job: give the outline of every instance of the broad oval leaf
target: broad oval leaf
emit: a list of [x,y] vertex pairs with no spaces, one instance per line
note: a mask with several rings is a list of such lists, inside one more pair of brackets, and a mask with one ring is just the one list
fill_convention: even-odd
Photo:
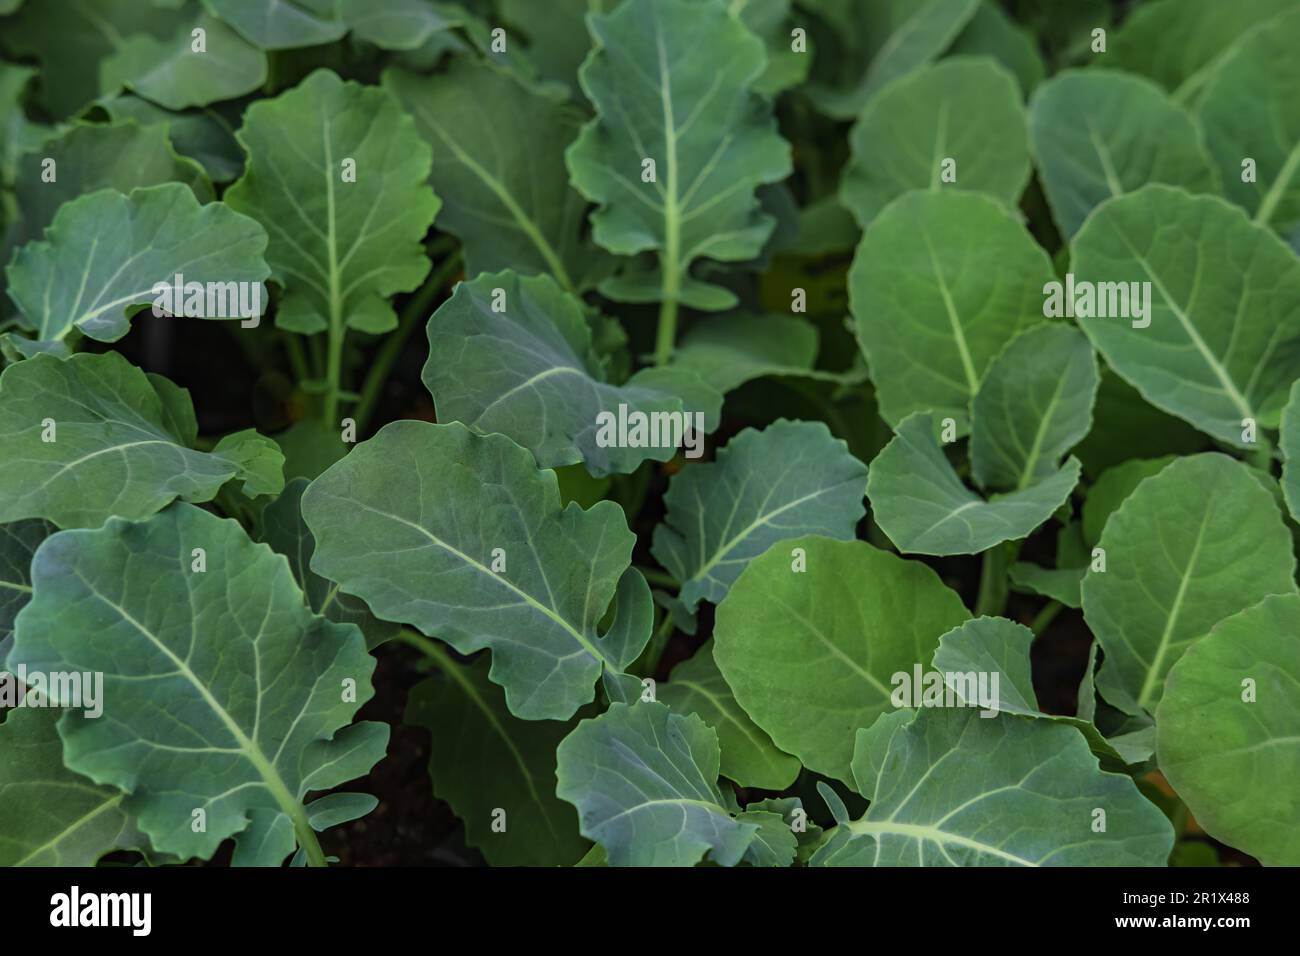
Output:
[[721,774],[741,786],[780,791],[791,785],[799,774],[801,767],[798,759],[779,750],[764,731],[757,727],[736,701],[714,659],[713,643],[709,641],[689,659],[677,665],[670,674],[668,682],[657,686],[655,698],[679,714],[696,714],[716,731],[721,749]]
[[[464,824],[467,842],[480,849],[491,866],[566,866],[575,864],[591,845],[580,836],[575,809],[556,797],[556,749],[573,726],[563,722],[521,720],[509,713],[502,690],[488,680],[486,657],[463,665],[445,655],[437,661],[444,680],[428,679],[412,689],[408,698],[405,722],[428,728],[431,735],[429,769],[434,795],[448,802]],[[493,828],[495,811],[505,811],[505,831]]]
[[5,755],[0,764],[0,867],[33,866],[92,867],[105,853],[141,847],[143,840],[123,806],[126,795],[114,787],[98,785],[63,766],[63,742],[56,731],[60,713],[57,709],[22,707],[11,711],[0,725],[0,751]]
[[891,676],[929,663],[941,635],[970,616],[959,598],[929,567],[877,549],[863,542],[806,537],[780,542],[749,564],[716,610],[714,659],[739,703],[781,750],[796,755],[807,768],[847,781],[855,731],[892,709]]
[[[1293,53],[1300,43],[1300,10],[1294,10],[1243,36],[1214,72],[1198,105],[1198,115],[1204,127],[1207,144],[1218,165],[1227,196],[1248,210],[1257,224],[1269,225],[1290,236],[1300,224],[1300,110],[1295,109],[1300,96],[1300,65]],[[1255,171],[1250,182],[1244,182],[1243,162],[1249,157]]]
[[[526,719],[565,719],[594,697],[593,685],[605,667],[619,674],[639,655],[650,635],[653,613],[648,586],[629,566],[634,539],[619,505],[604,500],[586,512],[574,503],[562,509],[555,473],[538,469],[529,452],[500,435],[478,436],[462,425],[401,421],[389,424],[314,481],[302,498],[303,516],[317,541],[311,568],[364,600],[381,619],[405,622],[467,654],[485,648],[493,649],[491,679],[504,688],[511,713]],[[618,589],[618,614],[603,636],[597,628]]]
[[605,851],[612,866],[693,866],[707,853],[710,860],[724,866],[734,866],[745,854],[760,827],[736,820],[718,784],[719,748],[717,736],[697,715],[676,715],[661,703],[647,702],[630,705],[615,702],[598,718],[581,721],[557,748],[557,795],[577,807],[583,834],[596,841]]
[[1058,471],[1060,458],[1088,433],[1100,378],[1095,355],[1086,337],[1076,329],[1061,324],[1045,324],[1020,333],[992,362],[973,401],[970,450],[973,477],[982,487],[1021,490],[1049,477]]
[[[540,466],[549,468],[583,462],[592,476],[631,472],[644,460],[671,460],[686,440],[700,441],[717,426],[722,397],[693,372],[685,369],[646,369],[619,386],[604,383],[605,369],[593,346],[591,328],[578,299],[563,292],[550,276],[522,276],[508,272],[486,275],[458,284],[451,298],[428,320],[430,355],[421,373],[442,421],[461,421],[480,433],[502,433],[532,451]],[[631,429],[642,415],[648,416],[639,440]],[[620,422],[626,422],[627,435],[619,436]]]
[[792,422],[781,419],[762,430],[746,429],[718,451],[715,462],[687,466],[674,476],[664,497],[667,510],[664,522],[655,529],[652,553],[682,584],[678,597],[689,612],[703,599],[718,604],[747,564],[778,540],[805,535],[817,535],[844,540],[852,538],[862,514],[868,469],[848,452],[848,446],[820,422]]
[[[758,256],[775,222],[759,209],[756,187],[783,179],[791,170],[790,146],[777,134],[771,103],[752,91],[766,61],[762,44],[720,3],[701,4],[692,0],[628,0],[608,15],[589,15],[589,25],[597,44],[580,71],[581,84],[597,113],[566,153],[572,184],[599,207],[591,216],[596,243],[620,255],[657,251],[660,264],[656,276],[634,275],[602,284],[601,290],[615,299],[642,301],[655,298],[713,311],[735,305],[734,294],[691,277],[690,265],[701,257],[722,261],[744,261]],[[648,160],[654,164],[654,180],[646,181]]]
[[858,340],[866,356],[877,391],[882,418],[896,426],[911,413],[927,409],[965,423],[969,405],[990,362],[1020,330],[1043,321],[1043,286],[1053,278],[1050,260],[1025,229],[998,202],[980,194],[962,192],[909,192],[882,211],[864,232],[849,277],[850,304]]
[[386,71],[383,81],[412,116],[420,133],[433,146],[432,186],[446,200],[437,225],[462,239],[468,276],[510,269],[523,274],[549,273],[566,291],[576,292],[609,271],[609,258],[583,235],[588,203],[570,187],[563,153],[576,136],[582,119],[577,111],[528,88],[515,77],[484,64],[457,59],[446,73],[426,77],[400,70]]
[[[872,802],[863,818],[840,825],[811,861],[814,866],[1165,866],[1173,844],[1174,832],[1161,810],[1145,798],[1128,776],[1102,772],[1082,736],[1072,728],[1051,722],[1001,715],[987,720],[971,709],[922,709],[913,715],[903,710],[858,731],[852,769],[858,791]],[[1099,833],[1093,828],[1097,809],[1105,811],[1106,827]]]
[[1217,179],[1195,120],[1148,80],[1103,68],[1063,72],[1041,86],[1030,103],[1029,130],[1046,195],[1061,233],[1067,239],[1075,235],[1091,211],[1106,199],[1120,196],[1149,183],[1165,183],[1199,193],[1216,191]]
[[432,153],[393,96],[384,90],[344,80],[323,68],[280,96],[250,104],[237,138],[248,154],[246,173],[226,191],[224,200],[233,208],[262,222],[270,236],[267,257],[273,277],[287,290],[277,312],[276,325],[304,334],[347,327],[378,334],[397,325],[388,296],[417,288],[431,267],[421,242],[441,204],[427,184]]
[[0,377],[0,441],[8,451],[0,463],[0,522],[43,517],[62,527],[97,526],[111,515],[132,519],[146,518],[176,499],[197,502],[210,500],[227,480],[239,478],[250,496],[280,491],[282,459],[274,442],[249,430],[226,437],[209,453],[188,448],[193,435],[181,433],[167,401],[180,401],[192,420],[188,395],[177,388],[166,400],[147,376],[116,352],[77,354],[65,360],[42,354],[8,367]]
[[267,234],[257,222],[218,202],[201,205],[190,188],[175,182],[134,190],[127,196],[108,188],[60,206],[43,239],[18,248],[6,270],[9,295],[22,313],[18,325],[35,333],[36,339],[31,345],[15,340],[24,352],[61,348],[73,330],[102,342],[115,342],[129,331],[128,313],[161,300],[156,285],[172,286],[176,274],[183,275],[185,284],[202,283],[207,290],[220,286],[220,299],[210,295],[220,313],[207,318],[242,318],[230,282],[256,285],[256,303],[265,303]]
[[1096,678],[1099,691],[1108,702],[1133,715],[1156,707],[1169,669],[1191,644],[1219,622],[1273,594],[1296,593],[1292,540],[1272,496],[1244,465],[1218,453],[1178,459],[1144,481],[1108,519],[1099,541],[1106,557],[1106,571],[1089,570],[1081,586],[1084,616],[1106,656]]
[[1195,642],[1169,672],[1164,695],[1157,710],[1157,741],[1160,769],[1208,834],[1258,858],[1266,866],[1300,866],[1300,805],[1296,798],[1295,780],[1300,779],[1300,702],[1300,595],[1266,597],[1262,602],[1218,623],[1208,635]]
[[[1242,210],[1216,197],[1195,197],[1172,187],[1153,185],[1102,204],[1078,233],[1072,245],[1072,270],[1078,282],[1092,283],[1113,313],[1126,297],[1132,313],[1132,294],[1150,282],[1149,312],[1144,317],[1079,317],[1078,322],[1113,369],[1154,405],[1187,421],[1218,440],[1237,447],[1251,448],[1243,438],[1243,419],[1250,418],[1260,426],[1275,425],[1289,386],[1300,374],[1300,329],[1293,320],[1300,311],[1300,260],[1275,234],[1250,222]],[[1129,295],[1112,296],[1107,288]]]
[[[913,189],[977,191],[988,195],[1014,210],[1031,173],[1025,111],[1015,77],[988,58],[961,57],[923,68],[888,86],[866,106],[849,136],[853,154],[841,185],[841,201],[864,227],[895,198]],[[956,182],[943,181],[944,163],[953,162]]]
[[[370,676],[375,664],[355,627],[330,623],[309,612],[283,558],[250,541],[237,523],[181,503],[139,524],[112,518],[99,530],[62,531],[43,542],[33,561],[33,601],[20,613],[9,665],[39,672],[102,672],[104,719],[87,718],[79,709],[66,712],[60,722],[65,764],[72,770],[131,794],[124,804],[156,850],[183,858],[209,858],[225,838],[257,842],[283,817],[301,829],[308,824],[302,802],[308,791],[325,790],[364,774],[384,755],[389,729],[381,723],[351,723],[356,711],[371,695]],[[293,826],[288,826],[276,846],[281,862],[293,849]],[[195,571],[191,552],[198,547],[206,554],[206,570]],[[206,811],[206,830],[192,827],[195,808]],[[355,695],[343,693],[347,683],[355,682]],[[71,704],[55,691],[56,705]]]
[[978,9],[981,0],[882,0],[862,6],[854,0],[837,0],[828,12],[837,25],[859,35],[869,48],[843,58],[852,70],[868,59],[868,69],[840,88],[815,84],[807,90],[811,99],[821,111],[836,119],[852,119],[887,85],[939,56],[956,38]]
[[940,555],[979,553],[1004,541],[1022,539],[1048,520],[1069,496],[1079,479],[1080,463],[1072,456],[1052,474],[1025,488],[984,499],[966,487],[956,473],[935,436],[929,413],[916,413],[901,423],[892,439],[870,465],[867,492],[876,522],[901,552]]

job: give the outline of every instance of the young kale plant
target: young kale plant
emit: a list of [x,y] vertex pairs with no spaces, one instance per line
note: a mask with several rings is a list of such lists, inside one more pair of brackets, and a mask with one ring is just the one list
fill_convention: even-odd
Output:
[[1088,0],[1063,9],[1037,0],[299,0],[0,0],[0,354],[0,864],[211,863],[250,866],[452,862],[500,865],[1027,866],[1300,865],[1300,464],[1300,6],[1292,0]]

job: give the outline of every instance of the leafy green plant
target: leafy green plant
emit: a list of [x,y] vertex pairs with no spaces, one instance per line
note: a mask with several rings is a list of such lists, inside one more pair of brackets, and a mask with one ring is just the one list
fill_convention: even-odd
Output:
[[1293,0],[1092,0],[1063,9],[1032,0],[192,0],[0,0],[0,212],[5,278],[0,327],[0,865],[311,865],[436,861],[514,866],[1025,866],[1300,865],[1300,118],[1300,11]]

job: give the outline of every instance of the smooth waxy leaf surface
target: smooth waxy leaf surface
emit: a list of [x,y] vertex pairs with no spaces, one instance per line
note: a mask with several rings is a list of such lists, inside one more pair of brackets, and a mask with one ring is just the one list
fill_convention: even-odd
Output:
[[310,565],[315,549],[315,541],[301,514],[301,498],[309,483],[304,478],[296,478],[287,483],[282,493],[263,510],[263,541],[288,559],[293,576],[302,591],[307,606],[315,613],[335,622],[355,624],[365,636],[367,645],[371,649],[395,637],[400,629],[398,623],[377,619],[363,601],[342,591],[338,585],[314,572]]
[[1099,543],[1107,558],[1106,572],[1089,571],[1082,584],[1083,614],[1106,656],[1097,675],[1097,687],[1108,702],[1132,714],[1153,709],[1160,699],[1167,672],[1189,646],[1219,622],[1272,594],[1295,593],[1292,540],[1273,499],[1244,465],[1217,453],[1178,459],[1141,483],[1107,521]]
[[1165,183],[1195,192],[1215,192],[1217,180],[1194,119],[1150,81],[1115,71],[1090,69],[1062,73],[1039,88],[1031,101],[1029,127],[1036,159],[1056,222],[1065,238],[1075,236],[1090,212],[1107,199],[1125,194],[1148,183]]
[[247,110],[238,138],[248,154],[247,172],[225,194],[226,203],[263,223],[271,238],[266,255],[274,277],[286,290],[275,320],[280,327],[306,333],[349,327],[371,332],[387,331],[397,324],[388,296],[417,287],[431,266],[420,244],[441,202],[426,184],[431,165],[430,150],[389,92],[347,81],[326,70],[317,70],[295,88],[275,98],[254,103]]
[[605,849],[611,866],[692,866],[705,856],[724,867],[737,864],[753,841],[759,825],[736,820],[718,784],[719,748],[717,735],[697,715],[678,715],[662,704],[650,702],[631,705],[615,703],[600,717],[582,722],[558,747],[557,795],[577,807],[583,833]]
[[[949,46],[975,14],[980,0],[893,0],[862,6],[842,0],[836,4],[839,19],[868,43],[869,68],[851,82],[838,88],[813,86],[809,92],[819,109],[835,119],[850,119],[858,115],[876,94],[890,83],[934,59]],[[848,63],[861,63],[856,57],[848,57]]]
[[340,39],[347,32],[347,26],[338,15],[339,0],[203,0],[205,6],[254,44],[264,49],[271,50],[320,45]]
[[1231,446],[1250,447],[1243,439],[1243,419],[1250,418],[1262,426],[1275,423],[1292,381],[1300,375],[1300,332],[1291,320],[1300,310],[1300,259],[1271,232],[1250,222],[1242,211],[1215,197],[1193,197],[1181,190],[1154,184],[1104,204],[1078,233],[1071,249],[1076,282],[1117,283],[1130,290],[1129,283],[1150,283],[1149,326],[1135,328],[1128,318],[1079,317],[1078,321],[1111,368],[1139,390],[1146,400]]
[[[1172,847],[1174,832],[1161,811],[1143,797],[1129,777],[1101,772],[1083,737],[1072,728],[1051,722],[1001,715],[987,720],[968,708],[896,712],[857,732],[852,772],[859,792],[872,802],[863,818],[840,825],[811,861],[813,865],[876,866],[1163,866]],[[1097,808],[1106,811],[1106,831],[1092,831]]]
[[[629,0],[607,15],[591,15],[588,24],[598,44],[580,70],[582,87],[598,113],[566,153],[573,186],[600,207],[592,214],[593,236],[602,247],[624,256],[654,250],[660,259],[657,276],[636,275],[601,287],[610,297],[637,301],[660,298],[714,311],[734,305],[735,295],[689,277],[690,264],[702,257],[723,261],[743,261],[757,257],[775,222],[760,210],[755,191],[759,185],[783,179],[791,169],[789,146],[777,133],[770,103],[752,91],[765,62],[762,44],[720,3],[701,4],[685,0]],[[646,159],[655,162],[655,181],[643,181]]]
[[[74,330],[99,341],[114,342],[129,332],[128,311],[157,301],[156,283],[172,284],[175,274],[183,275],[185,284],[261,283],[267,276],[266,233],[258,223],[217,202],[202,206],[188,187],[174,182],[135,190],[128,196],[107,188],[61,206],[44,238],[19,248],[6,270],[10,296],[21,311],[19,326],[36,333],[35,343],[15,342],[26,351],[59,347]],[[210,318],[241,318],[238,306],[226,292],[214,309],[228,314]],[[265,304],[265,289],[258,294]]]
[[1169,672],[1166,689],[1157,711],[1157,736],[1160,768],[1207,833],[1257,857],[1266,866],[1300,865],[1300,808],[1294,783],[1300,775],[1300,701],[1295,689],[1300,682],[1300,595],[1275,596],[1222,621],[1192,646]]
[[[127,194],[138,187],[180,182],[189,186],[200,203],[207,203],[214,197],[212,186],[203,170],[192,161],[179,157],[169,143],[166,129],[157,126],[147,127],[130,122],[107,125],[76,124],[20,157],[17,174],[17,191],[25,236],[38,239],[63,205],[83,195],[108,188]],[[57,178],[52,182],[42,181],[44,160],[53,159]]]
[[[941,635],[970,616],[959,598],[925,565],[900,558],[859,541],[840,542],[817,536],[783,541],[749,564],[716,610],[714,659],[739,703],[781,750],[796,755],[807,768],[847,781],[855,731],[892,709],[890,679],[897,671],[910,673],[914,664],[928,664]],[[794,570],[795,548],[803,548],[807,571]]]
[[[355,627],[330,623],[309,612],[283,558],[249,540],[238,524],[180,504],[140,524],[111,518],[100,530],[62,531],[43,543],[33,562],[33,599],[20,616],[9,663],[37,672],[103,672],[104,718],[91,720],[75,709],[60,720],[65,764],[72,770],[131,794],[123,804],[158,852],[208,858],[227,837],[258,843],[281,817],[306,825],[302,801],[308,791],[329,789],[366,772],[384,754],[389,728],[375,723],[350,724],[357,709],[372,695],[369,678],[374,666]],[[293,831],[286,827],[274,847],[281,860],[293,850]],[[206,812],[206,831],[194,832],[192,812],[198,807]],[[193,548],[206,552],[206,571],[193,571]],[[344,693],[345,682],[355,682],[354,700]]]
[[452,297],[428,320],[430,355],[422,374],[442,421],[461,421],[480,433],[502,433],[532,451],[541,467],[553,467],[583,462],[593,476],[630,472],[646,459],[665,461],[677,454],[683,438],[665,438],[657,424],[638,438],[630,431],[620,438],[617,425],[634,414],[661,415],[655,419],[706,433],[716,427],[722,397],[691,370],[654,368],[637,373],[622,386],[606,384],[604,366],[592,343],[591,328],[579,300],[563,292],[549,276],[522,277],[512,272],[486,275],[458,285]]
[[1054,278],[1048,258],[1020,223],[993,199],[972,193],[911,192],[891,204],[867,228],[859,245],[849,277],[850,300],[857,336],[870,368],[884,420],[895,426],[914,411],[929,410],[965,423],[969,405],[990,362],[1020,330],[1043,321],[1043,285]]
[[1058,470],[1030,486],[985,500],[962,484],[937,439],[928,414],[918,413],[907,418],[897,429],[894,437],[871,464],[867,491],[876,521],[901,552],[925,554],[976,554],[1001,542],[1021,539],[1048,520],[1066,500],[1079,480],[1080,464],[1071,457]]
[[5,753],[0,765],[0,866],[93,866],[105,853],[138,847],[142,841],[123,805],[125,794],[111,786],[101,786],[63,767],[63,743],[56,730],[60,712],[54,709],[20,708],[8,713],[0,728],[0,752]]
[[[578,832],[578,819],[572,806],[555,797],[556,749],[573,725],[551,721],[523,721],[509,713],[502,690],[489,681],[486,658],[468,664],[440,663],[443,679],[431,678],[414,687],[408,700],[406,721],[428,728],[431,734],[429,770],[435,796],[448,802],[465,824],[467,842],[479,848],[491,865],[514,866],[574,865],[591,846]],[[505,831],[493,830],[494,812],[505,811]]]
[[778,540],[812,534],[850,540],[863,513],[867,468],[849,453],[847,443],[835,438],[823,423],[778,421],[761,431],[749,429],[732,439],[712,463],[688,466],[674,477],[665,496],[667,514],[654,533],[653,554],[682,583],[678,597],[690,611],[702,600],[718,603],[748,563]]
[[[871,100],[849,135],[854,156],[842,180],[841,199],[864,227],[890,202],[909,190],[970,190],[984,193],[1014,209],[1031,173],[1024,106],[1014,76],[988,58],[957,58],[919,70],[893,84]],[[954,161],[955,182],[943,182],[944,163]]]
[[1217,0],[1156,0],[1136,7],[1120,29],[1112,34],[1108,56],[1124,70],[1148,76],[1160,83],[1182,103],[1193,104],[1226,60],[1234,55],[1242,39],[1264,28],[1279,14],[1294,7],[1291,0],[1244,0],[1225,4]]
[[234,126],[238,126],[237,113],[229,104],[218,107],[207,107],[179,112],[166,110],[138,96],[123,94],[108,100],[102,101],[100,105],[116,124],[130,119],[145,127],[162,124],[167,127],[166,133],[177,153],[199,163],[212,181],[224,183],[232,181],[242,172],[244,156],[234,136]]
[[[282,458],[275,443],[249,430],[226,437],[209,453],[187,447],[194,435],[180,433],[172,410],[150,379],[117,353],[79,354],[65,360],[42,354],[7,368],[0,378],[0,441],[8,451],[0,464],[0,521],[43,517],[62,527],[96,527],[111,515],[134,519],[146,518],[176,499],[198,502],[210,500],[227,480],[240,479],[248,495],[275,494],[280,490]],[[165,400],[180,401],[193,417],[182,389]]]
[[1293,519],[1300,521],[1300,461],[1300,381],[1292,386],[1287,404],[1282,413],[1280,435],[1280,448],[1283,458],[1281,485],[1287,507]]
[[549,273],[568,292],[586,286],[612,263],[583,235],[588,203],[569,186],[564,151],[577,134],[581,117],[576,111],[524,86],[519,80],[490,66],[456,60],[445,75],[426,77],[403,71],[388,71],[383,81],[414,118],[419,132],[433,146],[433,187],[446,201],[437,225],[463,240],[468,276],[510,268],[522,274]]
[[1173,455],[1150,459],[1134,459],[1108,469],[1099,476],[1089,489],[1082,510],[1082,531],[1085,541],[1091,545],[1099,541],[1107,520],[1133,492],[1143,480],[1157,473],[1173,460]]
[[[261,87],[267,78],[267,59],[265,54],[219,20],[203,14],[197,21],[182,23],[174,34],[164,39],[144,34],[125,38],[101,66],[101,83],[107,88],[123,86],[165,108],[179,110],[243,96]],[[203,31],[203,50],[194,50],[196,29]]]
[[667,683],[657,686],[656,698],[679,714],[696,714],[716,731],[721,749],[721,774],[741,786],[779,791],[791,785],[801,770],[798,759],[779,750],[768,735],[757,727],[736,701],[714,660],[713,645],[709,642],[702,646],[691,658],[675,667]]
[[[1300,64],[1292,53],[1300,42],[1300,9],[1249,32],[1233,49],[1208,82],[1198,106],[1198,115],[1205,129],[1206,141],[1218,166],[1226,194],[1249,211],[1257,223],[1270,225],[1288,235],[1300,224],[1300,116],[1294,106],[1300,96]],[[1248,157],[1255,162],[1253,182],[1243,182],[1243,160]]]
[[[628,570],[634,539],[620,507],[605,501],[586,511],[574,504],[562,509],[555,473],[539,470],[529,453],[501,435],[478,436],[459,424],[438,425],[404,420],[388,425],[315,480],[302,498],[303,515],[316,540],[312,569],[364,600],[382,619],[405,622],[467,654],[485,648],[493,649],[491,679],[504,688],[511,712],[526,719],[566,719],[593,697],[593,685],[604,667],[620,673],[637,657],[648,639],[653,618],[649,590],[637,572]],[[596,628],[618,588],[618,615],[603,636]]]
[[15,617],[31,598],[30,567],[32,557],[40,543],[57,529],[50,523],[40,519],[27,519],[0,525],[0,668],[11,643]]
[[1061,457],[1086,435],[1092,423],[1092,409],[1100,379],[1095,356],[1087,338],[1076,329],[1058,324],[1036,326],[1018,335],[991,364],[972,403],[971,464],[974,478],[982,487],[1021,490],[1052,476],[1058,469]]
[[[944,681],[958,700],[982,712],[994,712],[1052,721],[1076,728],[1087,740],[1090,748],[1107,769],[1123,770],[1126,762],[1113,745],[1107,741],[1089,719],[1044,713],[1039,705],[1032,678],[1030,650],[1035,638],[1031,629],[1001,617],[979,617],[963,624],[942,636],[933,658],[933,668],[943,674]],[[994,673],[998,676],[996,688],[991,683]],[[982,688],[978,682],[982,676],[986,683]]]

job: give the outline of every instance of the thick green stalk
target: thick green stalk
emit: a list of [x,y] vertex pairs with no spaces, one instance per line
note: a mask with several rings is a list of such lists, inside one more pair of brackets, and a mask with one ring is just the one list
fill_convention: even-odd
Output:
[[1007,573],[1010,561],[1007,545],[998,544],[984,552],[975,616],[998,616],[1004,612],[1008,592]]

